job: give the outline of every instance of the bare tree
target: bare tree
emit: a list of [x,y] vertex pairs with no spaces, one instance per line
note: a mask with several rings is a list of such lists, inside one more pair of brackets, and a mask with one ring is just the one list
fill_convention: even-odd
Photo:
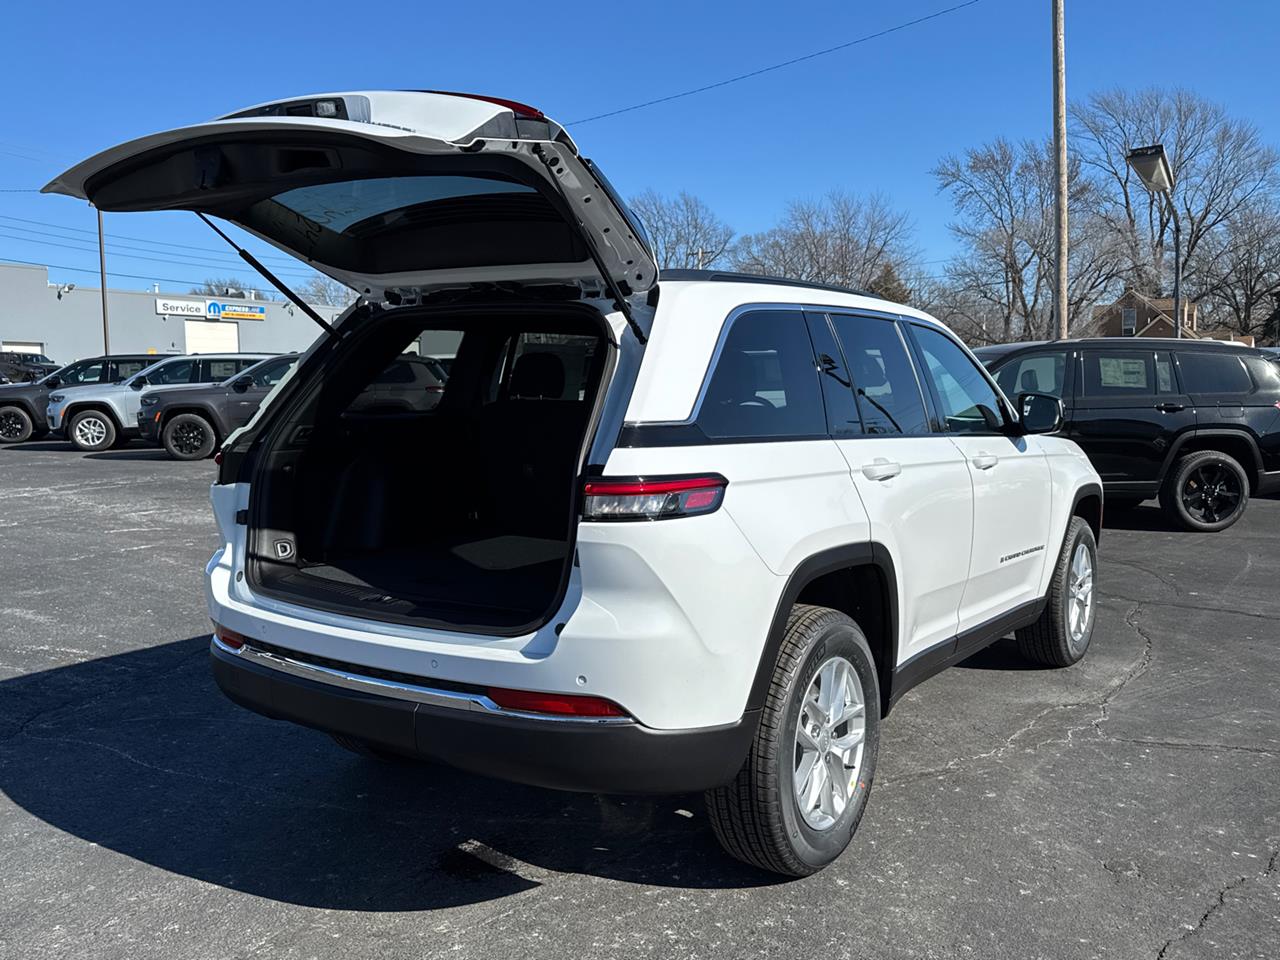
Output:
[[310,303],[339,307],[345,307],[356,299],[357,295],[355,290],[326,275],[316,274],[308,279],[298,291],[302,299]]
[[1266,323],[1280,302],[1280,209],[1275,202],[1260,202],[1238,213],[1225,229],[1210,235],[1199,248],[1197,273],[1202,279],[1204,300],[1210,311],[1201,327],[1221,325],[1240,335],[1270,336]]
[[1072,107],[1073,139],[1099,190],[1098,212],[1125,243],[1127,280],[1146,293],[1163,293],[1170,265],[1164,256],[1172,238],[1172,221],[1162,200],[1151,196],[1128,167],[1124,156],[1135,146],[1162,143],[1170,158],[1175,184],[1172,198],[1182,219],[1184,279],[1192,292],[1214,285],[1212,279],[1196,272],[1212,260],[1198,256],[1201,247],[1216,230],[1227,226],[1261,196],[1275,189],[1280,168],[1280,155],[1262,141],[1254,125],[1229,117],[1223,107],[1185,90],[1148,89],[1136,92],[1116,90],[1094,95]]
[[650,190],[633,198],[629,205],[645,226],[660,268],[704,269],[713,267],[726,254],[735,232],[719,219],[702,200],[683,191],[670,199]]
[[913,242],[913,226],[907,214],[894,210],[884,196],[876,194],[863,198],[837,190],[816,201],[791,202],[778,226],[762,233],[742,236],[729,255],[734,267],[740,271],[860,288],[868,288],[887,266],[901,272],[917,257]]
[[223,297],[246,298],[265,300],[280,300],[279,296],[273,291],[244,284],[242,280],[232,277],[211,277],[205,279],[200,285],[190,288],[189,293],[209,297]]
[[[950,226],[963,251],[948,264],[948,298],[967,327],[977,327],[990,342],[1053,336],[1056,328],[1052,300],[1055,240],[1053,213],[1055,177],[1051,144],[1028,141],[1015,144],[1001,138],[958,156],[944,156],[933,172],[940,189],[950,193],[958,219]],[[1091,305],[1115,283],[1121,261],[1112,233],[1095,213],[1094,186],[1082,176],[1079,161],[1072,161],[1067,171],[1071,226],[1068,297],[1068,327],[1085,318]]]

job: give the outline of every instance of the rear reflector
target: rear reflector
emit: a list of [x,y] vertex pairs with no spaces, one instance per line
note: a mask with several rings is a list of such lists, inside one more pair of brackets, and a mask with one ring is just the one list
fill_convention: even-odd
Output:
[[718,509],[723,500],[728,480],[717,474],[692,476],[625,479],[600,479],[587,482],[584,488],[583,519],[596,521],[659,520],[706,514]]
[[505,688],[489,687],[487,691],[487,696],[503,709],[561,716],[596,717],[626,717],[626,712],[612,702],[599,697],[525,691]]
[[246,644],[248,638],[219,624],[215,623],[213,634],[222,644],[230,648],[238,650]]

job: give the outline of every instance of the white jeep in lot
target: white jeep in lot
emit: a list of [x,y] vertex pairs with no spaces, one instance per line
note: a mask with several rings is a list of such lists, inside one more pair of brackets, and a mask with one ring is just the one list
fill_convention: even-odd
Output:
[[[88,199],[104,210],[187,209],[228,220],[359,290],[363,297],[310,350],[250,425],[226,442],[212,498],[224,545],[207,565],[213,674],[230,699],[262,714],[319,728],[359,754],[430,757],[485,775],[569,790],[664,793],[706,791],[709,820],[729,853],[763,868],[797,876],[819,870],[846,848],[872,787],[882,719],[911,686],[1014,631],[1025,655],[1046,665],[1071,665],[1087,651],[1094,623],[1093,571],[1103,505],[1099,478],[1074,443],[1053,435],[1062,414],[1056,398],[1026,393],[1011,404],[956,337],[922,312],[848,290],[748,276],[658,270],[640,227],[560,126],[523,104],[450,94],[365,92],[277,102],[115,147],[70,170],[46,189]],[[431,345],[454,355],[442,396],[419,409],[379,405],[376,390],[400,355]]]

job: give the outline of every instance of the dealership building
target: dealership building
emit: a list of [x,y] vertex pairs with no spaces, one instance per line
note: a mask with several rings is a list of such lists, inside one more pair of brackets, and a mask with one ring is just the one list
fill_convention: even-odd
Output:
[[[320,330],[309,316],[289,302],[236,298],[215,298],[194,294],[168,294],[107,289],[108,326],[111,352],[171,354],[223,352],[284,352],[304,350],[315,340]],[[12,350],[44,354],[60,364],[103,353],[102,297],[100,288],[50,283],[45,266],[0,264],[0,351]],[[313,309],[328,322],[340,314],[342,308],[313,304]]]

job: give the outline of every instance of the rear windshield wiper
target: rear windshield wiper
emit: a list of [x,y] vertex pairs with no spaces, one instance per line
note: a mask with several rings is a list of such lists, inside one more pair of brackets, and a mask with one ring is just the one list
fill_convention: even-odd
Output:
[[334,327],[326,321],[312,308],[257,260],[251,253],[241,247],[215,224],[203,213],[196,211],[196,215],[229,244],[238,253],[240,257],[299,308],[332,337],[337,340],[339,336]]

